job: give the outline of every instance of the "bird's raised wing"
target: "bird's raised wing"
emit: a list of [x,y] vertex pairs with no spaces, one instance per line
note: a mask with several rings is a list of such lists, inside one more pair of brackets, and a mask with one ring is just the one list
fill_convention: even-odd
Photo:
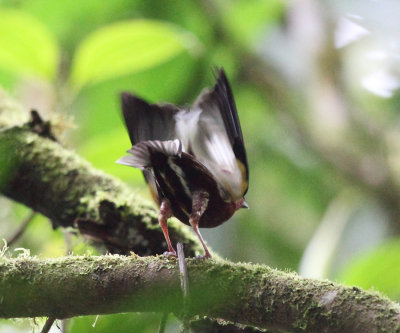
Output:
[[[174,116],[179,110],[179,108],[171,104],[157,105],[159,104],[148,104],[145,100],[125,92],[121,94],[121,99],[123,115],[132,145],[133,146],[141,142],[154,140],[159,141],[166,141],[176,139],[175,128],[175,121]],[[143,168],[142,172],[147,183],[154,201],[160,204],[159,191],[152,172]],[[117,163],[134,166],[138,163],[138,156],[126,155],[118,160]]]
[[134,145],[142,141],[158,140],[161,141],[175,139],[175,121],[174,116],[179,110],[179,108],[171,104],[165,104],[161,105],[155,104],[150,104],[144,100],[129,93],[124,92],[121,96],[122,104],[122,109],[125,122],[132,145]]
[[248,181],[249,173],[245,148],[237,111],[232,92],[224,72],[221,68],[218,72],[217,82],[213,89],[203,91],[190,110],[182,110],[175,114],[176,124],[176,132],[178,137],[189,152],[195,155],[212,173],[215,177],[229,192],[233,199],[239,199],[246,193],[248,186]]

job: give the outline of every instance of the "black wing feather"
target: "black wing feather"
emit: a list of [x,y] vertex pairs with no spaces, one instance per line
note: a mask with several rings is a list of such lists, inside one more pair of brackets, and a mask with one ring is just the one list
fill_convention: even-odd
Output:
[[226,127],[227,132],[232,144],[234,144],[235,139],[239,139],[242,143],[244,145],[242,132],[234,99],[233,94],[225,73],[222,69],[219,69],[218,72],[217,82],[212,91],[211,94],[217,102],[223,119]]
[[171,104],[160,105],[156,104],[149,104],[145,100],[125,92],[121,94],[122,104],[122,109],[125,122],[132,145],[134,145],[142,141],[158,140],[162,141],[176,138],[175,133],[175,125],[174,114],[178,112],[179,108]]
[[196,103],[202,110],[212,112],[213,108],[212,105],[215,105],[222,118],[226,131],[236,157],[245,167],[246,178],[247,182],[249,175],[247,158],[244,143],[243,136],[235,103],[232,91],[225,73],[223,69],[217,69],[216,74],[218,75],[216,79],[217,81],[212,90],[203,92]]
[[225,73],[223,69],[216,70],[219,75],[216,84],[214,87],[212,94],[217,101],[226,129],[232,145],[235,156],[242,162],[246,170],[246,180],[248,180],[249,175],[247,158],[244,143],[243,136],[238,115],[237,110],[232,91]]

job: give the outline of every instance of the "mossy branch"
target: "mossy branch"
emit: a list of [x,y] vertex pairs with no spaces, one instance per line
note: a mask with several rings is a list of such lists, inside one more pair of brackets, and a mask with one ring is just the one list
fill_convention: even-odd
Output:
[[[205,261],[193,259],[187,259],[190,290],[188,314],[220,318],[239,323],[294,332],[400,332],[400,307],[377,293],[366,292],[354,287],[347,287],[327,281],[321,281],[302,278],[292,273],[284,273],[261,265],[239,264],[211,260]],[[67,257],[55,259],[41,259],[26,257],[14,259],[0,258],[0,318],[47,316],[59,318],[93,314],[106,314],[135,311],[172,312],[179,315],[182,310],[182,296],[177,260],[160,257],[127,257],[114,255],[97,257]]]
[[[162,232],[158,225],[156,206],[140,198],[128,187],[119,180],[96,169],[72,151],[65,148],[49,134],[49,124],[44,122],[42,129],[37,113],[33,113],[33,119],[29,121],[28,112],[22,110],[0,90],[0,164],[0,192],[10,198],[26,205],[48,217],[52,222],[54,227],[69,226],[79,228],[80,232],[102,242],[114,253],[128,254],[130,250],[141,255],[162,253],[167,250]],[[201,249],[197,240],[187,227],[172,219],[169,224],[170,235],[174,243],[181,242],[186,243],[188,253],[192,255]]]

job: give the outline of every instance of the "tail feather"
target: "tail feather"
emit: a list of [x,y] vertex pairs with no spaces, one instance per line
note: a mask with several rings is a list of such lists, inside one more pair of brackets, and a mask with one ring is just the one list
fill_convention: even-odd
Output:
[[158,152],[168,156],[176,155],[180,156],[182,152],[182,145],[180,140],[176,139],[174,140],[160,141],[156,140],[152,141],[146,141],[140,142],[136,144],[130,149],[126,152],[132,154],[124,156],[115,162],[117,163],[137,168],[143,170],[151,167],[151,154]]

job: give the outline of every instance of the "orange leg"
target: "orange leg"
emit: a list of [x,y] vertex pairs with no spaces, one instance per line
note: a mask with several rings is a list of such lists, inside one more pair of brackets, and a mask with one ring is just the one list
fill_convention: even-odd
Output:
[[171,256],[177,256],[175,251],[171,243],[168,232],[167,221],[172,215],[171,206],[170,207],[170,202],[168,199],[164,198],[161,203],[160,208],[158,219],[160,225],[167,243],[169,252],[165,252],[164,255]]
[[203,238],[199,230],[198,225],[201,217],[205,211],[208,205],[209,200],[209,196],[207,192],[201,191],[197,191],[193,193],[192,206],[192,210],[189,221],[194,231],[197,235],[204,249],[205,253],[204,258],[211,258],[211,254],[208,250]]

